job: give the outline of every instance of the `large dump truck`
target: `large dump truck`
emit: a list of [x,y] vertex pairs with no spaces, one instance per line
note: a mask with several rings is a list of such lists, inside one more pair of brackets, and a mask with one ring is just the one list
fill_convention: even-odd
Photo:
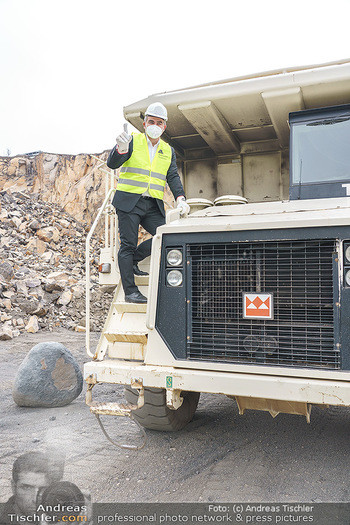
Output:
[[[158,229],[153,239],[151,258],[140,265],[150,276],[136,278],[141,292],[148,297],[147,305],[125,303],[117,267],[115,226],[101,257],[100,283],[116,285],[115,293],[97,350],[88,352],[93,359],[85,365],[84,375],[88,385],[87,403],[94,414],[131,415],[142,427],[165,431],[182,429],[194,415],[201,392],[223,394],[235,400],[241,415],[248,409],[305,415],[309,422],[312,404],[350,406],[350,60],[340,62],[275,71],[154,95],[124,108],[124,118],[141,132],[144,111],[151,102],[160,101],[168,108],[169,121],[163,138],[175,148],[180,172],[191,208],[189,216],[181,217],[177,208],[168,211],[166,224]],[[95,384],[125,384],[126,403],[97,403],[92,400],[92,390]],[[109,208],[113,187],[102,208]]]

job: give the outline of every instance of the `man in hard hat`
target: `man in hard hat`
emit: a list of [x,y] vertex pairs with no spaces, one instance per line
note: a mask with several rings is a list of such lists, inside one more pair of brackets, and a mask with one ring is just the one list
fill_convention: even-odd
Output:
[[182,213],[189,213],[189,206],[186,201],[183,187],[177,170],[175,150],[160,138],[166,128],[167,116],[167,111],[163,104],[156,102],[148,105],[143,123],[145,133],[128,135],[125,125],[124,130],[116,139],[116,145],[112,150],[107,161],[108,167],[112,169],[121,168],[116,192],[112,203],[116,209],[119,223],[120,245],[118,256],[119,268],[126,302],[139,303],[146,303],[147,299],[138,289],[135,284],[134,275],[145,275],[138,267],[138,263],[151,254],[151,239],[146,240],[137,246],[139,224],[153,236],[157,228],[165,223],[165,214],[163,200],[165,186],[167,182]]

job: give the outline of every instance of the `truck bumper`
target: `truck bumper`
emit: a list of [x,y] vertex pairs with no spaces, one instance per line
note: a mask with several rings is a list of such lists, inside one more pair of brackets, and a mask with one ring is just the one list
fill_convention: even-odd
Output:
[[186,369],[130,363],[123,361],[105,360],[97,362],[89,362],[84,365],[84,379],[89,383],[125,384],[129,385],[136,382],[146,387],[161,388],[171,390],[190,391],[220,394],[237,397],[255,398],[315,404],[350,406],[350,380],[320,379],[271,375]]

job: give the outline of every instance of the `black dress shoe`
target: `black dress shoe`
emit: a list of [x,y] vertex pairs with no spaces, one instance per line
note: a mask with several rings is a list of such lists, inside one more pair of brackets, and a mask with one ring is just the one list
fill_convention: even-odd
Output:
[[143,271],[139,269],[137,264],[134,264],[133,267],[133,271],[134,275],[139,276],[145,276],[149,275],[148,273]]
[[147,298],[139,291],[137,291],[125,296],[125,302],[132,303],[147,303]]

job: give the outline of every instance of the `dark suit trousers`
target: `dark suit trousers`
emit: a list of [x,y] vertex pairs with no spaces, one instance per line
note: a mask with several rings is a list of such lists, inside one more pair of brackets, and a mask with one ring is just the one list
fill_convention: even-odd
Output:
[[127,213],[117,209],[118,220],[119,224],[120,246],[118,254],[118,261],[124,293],[128,295],[138,290],[134,280],[133,264],[137,263],[151,254],[151,249],[152,239],[148,239],[137,246],[139,225],[143,226],[144,229],[153,236],[158,226],[165,224],[165,219],[161,213],[155,199],[141,197],[133,209]]

